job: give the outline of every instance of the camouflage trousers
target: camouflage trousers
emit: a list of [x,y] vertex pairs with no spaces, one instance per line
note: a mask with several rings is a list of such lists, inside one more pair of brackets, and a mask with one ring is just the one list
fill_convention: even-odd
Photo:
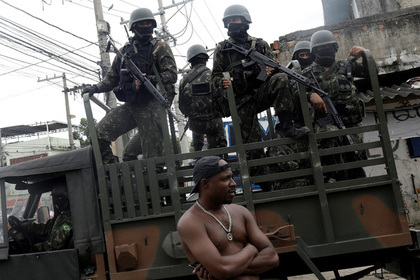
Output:
[[138,156],[143,153],[142,150],[141,141],[141,137],[139,133],[137,132],[130,140],[126,145],[123,150],[123,160],[124,162],[138,159]]
[[[252,96],[248,98],[245,102],[237,102],[237,110],[240,121],[241,135],[244,143],[261,142],[261,129],[259,123],[257,114],[272,107],[274,107],[276,114],[288,110],[293,112],[294,106],[292,100],[292,96],[287,75],[283,73],[277,73],[272,76],[257,89]],[[263,149],[256,149],[247,152],[247,159],[256,159],[263,158],[266,156]],[[250,174],[252,176],[268,174],[269,170],[268,166],[260,166],[251,168]],[[269,186],[261,186],[264,191],[269,190]]]
[[[145,103],[138,102],[136,103],[126,103],[113,109],[100,121],[96,127],[102,156],[104,163],[110,163],[115,162],[110,146],[110,142],[115,140],[122,135],[137,127],[139,136],[133,140],[133,143],[128,143],[130,151],[137,150],[142,152],[145,158],[157,157],[163,155],[163,147],[162,138],[163,140],[162,122],[166,121],[162,106],[154,98]],[[140,137],[140,147],[136,146],[134,141],[138,141]]]
[[272,76],[257,89],[252,96],[248,98],[245,102],[241,102],[239,97],[236,98],[238,114],[240,121],[240,125],[242,133],[243,142],[248,143],[261,141],[261,136],[257,114],[272,107],[274,107],[276,114],[287,111],[294,111],[294,106],[290,84],[287,75],[283,73],[277,73]]
[[[307,162],[299,160],[289,160],[270,165],[270,170],[275,173],[284,172],[296,171],[302,168],[308,168]],[[273,182],[273,189],[275,190],[292,188],[304,186],[309,185],[311,181],[311,177],[305,176],[303,177],[287,179],[284,179]],[[285,145],[270,147],[268,148],[267,153],[268,156],[284,156],[299,152],[295,147],[297,145],[289,144]]]
[[[326,156],[321,157],[321,165],[335,165],[353,161],[367,159],[366,151],[362,150],[358,152],[358,156],[355,155],[355,153],[344,153],[334,154]],[[366,176],[365,171],[361,168],[353,168],[355,169],[350,169],[332,172],[327,173],[329,174],[324,174],[326,181],[330,179],[337,181],[345,179],[351,179],[364,177]],[[323,139],[319,141],[319,148],[324,149],[342,146],[346,143],[342,137],[335,137]],[[322,132],[335,131],[339,130],[339,128],[332,124],[328,124],[324,127],[320,127],[316,122],[315,124],[315,132],[318,133]],[[363,136],[362,132],[361,133],[349,135],[355,144],[363,143]],[[347,128],[361,126],[361,123],[351,125],[346,125]]]
[[193,134],[193,146],[195,151],[201,151],[204,144],[204,134],[206,134],[208,143],[208,149],[218,148],[227,146],[227,142],[225,136],[223,123],[222,118],[216,118],[209,120],[201,120],[193,118],[189,118],[189,127]]

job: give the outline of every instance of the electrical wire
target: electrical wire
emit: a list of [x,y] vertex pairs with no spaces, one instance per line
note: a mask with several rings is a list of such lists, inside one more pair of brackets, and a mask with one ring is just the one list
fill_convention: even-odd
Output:
[[0,0],[0,1],[13,8],[20,11],[21,12],[26,14],[33,18],[38,20],[48,25],[61,31],[74,37],[92,44],[96,44],[98,43],[91,42],[84,38],[74,34],[59,27],[55,25],[49,23],[38,17],[34,16],[27,12],[15,6],[14,6],[3,0]]
[[[79,49],[71,50],[65,47],[69,45],[67,45],[61,42],[55,42],[49,37],[45,35],[40,33],[36,34],[36,32],[35,31],[28,28],[26,28],[19,24],[0,16],[0,20],[2,20],[16,27],[24,34],[28,36],[31,35],[40,40],[39,42],[47,43],[52,44],[52,45],[62,49],[83,59],[91,62],[96,63],[96,62],[90,59],[75,52],[75,51]],[[95,45],[99,45],[94,43],[91,43],[87,46]],[[18,31],[15,27],[14,30]],[[3,26],[7,26],[4,23]]]
[[27,48],[33,51],[41,54],[51,58],[54,58],[67,65],[70,66],[72,65],[78,67],[79,71],[81,71],[87,74],[90,74],[89,71],[94,72],[96,72],[82,65],[77,64],[70,61],[66,58],[62,56],[58,55],[55,54],[43,49],[33,45],[25,42],[16,37],[1,31],[0,32],[0,37],[16,44],[18,44]]

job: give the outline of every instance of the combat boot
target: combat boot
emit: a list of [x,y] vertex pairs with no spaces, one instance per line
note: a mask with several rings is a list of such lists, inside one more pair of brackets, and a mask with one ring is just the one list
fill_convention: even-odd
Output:
[[305,126],[298,128],[297,128],[292,124],[294,123],[287,123],[283,126],[285,127],[282,129],[284,136],[285,137],[291,137],[295,139],[297,139],[309,133],[310,131],[310,129],[309,128]]
[[278,115],[278,120],[276,120],[276,122],[275,129],[279,131],[281,136],[284,137],[291,137],[295,139],[297,139],[305,135],[310,132],[309,128],[305,126],[298,128],[294,125],[293,119],[287,114],[283,113]]

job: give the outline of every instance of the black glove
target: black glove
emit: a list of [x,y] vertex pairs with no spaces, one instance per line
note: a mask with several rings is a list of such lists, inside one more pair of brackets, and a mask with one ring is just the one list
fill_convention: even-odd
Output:
[[82,96],[87,93],[89,93],[89,97],[92,97],[93,95],[93,94],[98,92],[98,89],[96,85],[92,85],[94,86],[88,86],[84,87],[81,94],[82,94]]

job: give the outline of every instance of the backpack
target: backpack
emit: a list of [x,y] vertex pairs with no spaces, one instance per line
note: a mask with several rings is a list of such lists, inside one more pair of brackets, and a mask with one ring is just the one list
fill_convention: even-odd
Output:
[[211,70],[205,66],[202,65],[186,75],[182,80],[180,86],[179,107],[182,113],[187,117],[202,120],[208,120],[219,116],[215,93],[211,83]]

